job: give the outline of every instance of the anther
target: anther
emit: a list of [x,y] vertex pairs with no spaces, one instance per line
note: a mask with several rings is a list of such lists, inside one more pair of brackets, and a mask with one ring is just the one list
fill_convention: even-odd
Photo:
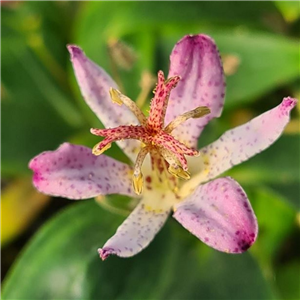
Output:
[[143,113],[140,109],[136,104],[136,103],[116,89],[112,88],[111,87],[109,91],[111,98],[112,102],[118,104],[118,105],[122,105],[123,104],[129,108],[136,117],[141,125],[145,125],[147,123],[147,119]]
[[178,116],[165,127],[164,130],[166,133],[170,133],[178,126],[183,123],[187,120],[191,118],[199,118],[206,115],[210,113],[210,109],[208,107],[204,106],[200,106],[193,110],[187,112],[183,114]]
[[116,104],[121,105],[123,104],[123,100],[122,102],[120,98],[121,93],[117,90],[113,88],[110,88],[109,91],[111,99],[113,103],[118,103]]
[[133,187],[136,194],[139,195],[142,193],[143,187],[143,177],[142,173],[140,173],[136,175],[134,173],[133,178]]
[[190,173],[186,171],[185,171],[179,166],[175,167],[170,165],[168,169],[169,173],[175,176],[186,180],[190,179]]
[[134,168],[133,179],[133,186],[136,193],[136,194],[140,195],[142,191],[143,187],[143,176],[141,172],[141,168],[144,160],[149,151],[149,148],[147,147],[143,147],[138,154],[135,164]]

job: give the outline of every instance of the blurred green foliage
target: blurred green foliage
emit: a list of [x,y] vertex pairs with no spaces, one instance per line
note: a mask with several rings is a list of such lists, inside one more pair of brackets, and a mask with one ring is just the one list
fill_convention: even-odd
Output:
[[[222,117],[208,125],[199,141],[200,146],[213,141],[225,131],[279,104],[284,96],[299,96],[299,7],[293,2],[225,2],[124,2],[16,1],[2,4],[1,19],[1,35],[2,163],[2,178],[4,182],[30,181],[30,172],[27,167],[29,159],[42,151],[54,149],[65,140],[92,147],[98,140],[88,132],[91,126],[99,126],[99,121],[82,100],[69,60],[66,44],[75,43],[84,49],[85,53],[118,80],[118,75],[128,96],[136,99],[140,89],[139,84],[143,70],[155,74],[160,68],[167,73],[171,48],[185,34],[207,33],[214,38],[219,48],[225,64],[229,64],[225,108]],[[148,248],[134,258],[124,259],[113,257],[103,263],[98,257],[96,251],[113,233],[124,218],[103,210],[92,200],[82,203],[76,203],[54,216],[51,221],[41,228],[11,268],[4,282],[3,299],[295,299],[300,298],[298,278],[300,274],[299,239],[300,216],[299,209],[300,190],[299,165],[299,104],[286,132],[271,148],[227,173],[243,185],[251,201],[258,218],[260,233],[256,243],[247,254],[232,256],[211,250],[171,220]],[[119,68],[117,75],[109,60],[108,44],[114,39],[126,43],[135,54],[136,60],[130,70]],[[117,196],[107,198],[114,205],[124,201],[122,209],[130,207],[130,201]],[[115,145],[107,153],[124,161],[120,150]],[[35,196],[23,196],[28,201]],[[3,251],[10,251],[8,245]]]
[[192,236],[186,233],[184,229],[174,222],[169,222],[151,245],[140,254],[130,259],[122,259],[113,257],[105,263],[101,262],[96,251],[99,245],[104,243],[114,232],[114,228],[122,222],[124,218],[106,212],[90,200],[72,207],[59,215],[44,227],[31,244],[20,260],[8,282],[3,294],[3,299],[157,299],[272,299],[272,293],[253,258],[248,254],[241,256],[231,256],[211,250]]

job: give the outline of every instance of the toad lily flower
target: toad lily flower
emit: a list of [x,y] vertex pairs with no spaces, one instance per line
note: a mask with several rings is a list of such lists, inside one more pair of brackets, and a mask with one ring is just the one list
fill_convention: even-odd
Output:
[[[133,101],[121,93],[109,75],[85,56],[81,49],[72,45],[68,46],[76,76],[84,99],[106,127],[108,129],[90,129],[93,134],[104,137],[92,150],[86,147],[65,143],[55,151],[44,152],[32,159],[29,166],[34,172],[33,182],[36,188],[43,193],[74,199],[81,199],[116,193],[140,198],[138,205],[102,248],[98,250],[101,258],[105,259],[112,253],[121,257],[129,257],[135,255],[148,245],[163,225],[172,210],[174,218],[183,226],[202,241],[215,249],[229,253],[241,253],[248,249],[254,242],[257,236],[258,228],[256,218],[246,194],[238,183],[229,177],[214,179],[229,168],[246,160],[270,146],[281,134],[289,119],[289,113],[297,101],[289,97],[283,99],[281,104],[241,126],[226,132],[216,141],[200,150],[196,150],[197,141],[204,127],[212,118],[219,117],[223,107],[225,86],[221,62],[215,43],[210,37],[204,35],[186,36],[175,45],[170,58],[170,71],[166,80],[162,71],[158,71],[158,80],[151,103],[149,115],[147,118]],[[132,162],[130,166],[115,160],[103,154],[115,140]]]

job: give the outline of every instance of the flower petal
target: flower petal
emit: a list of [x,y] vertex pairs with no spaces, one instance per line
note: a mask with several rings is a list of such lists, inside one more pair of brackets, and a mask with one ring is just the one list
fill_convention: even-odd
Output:
[[35,187],[41,192],[46,194],[74,199],[82,199],[94,197],[99,195],[112,194],[117,193],[137,197],[132,188],[132,170],[129,166],[104,155],[98,156],[93,155],[91,149],[83,146],[73,145],[68,143],[64,143],[55,151],[47,151],[38,155],[30,161],[29,168],[34,171],[33,182]]
[[[136,117],[125,105],[119,105],[112,102],[109,92],[110,87],[117,88],[116,84],[106,72],[92,61],[88,59],[80,48],[74,45],[69,45],[68,49],[71,55],[71,59],[77,80],[83,96],[86,102],[101,121],[107,129],[121,125],[127,125],[138,124]],[[132,140],[118,141],[118,144],[133,161],[136,154],[136,149],[140,149],[139,142]]]
[[185,201],[178,204],[175,208],[175,212],[173,216],[179,223],[202,241],[211,247],[223,252],[232,253],[240,253],[246,251],[254,242],[257,236],[258,231],[258,227],[256,218],[249,201],[245,193],[238,183],[229,177],[224,178],[220,178],[198,187],[193,194],[187,197]]
[[177,75],[182,76],[176,88],[171,93],[166,114],[166,125],[176,117],[199,106],[207,106],[211,111],[211,113],[199,119],[191,119],[187,121],[174,130],[173,135],[188,146],[196,147],[198,138],[204,127],[212,118],[219,117],[222,111],[224,101],[225,85],[222,66],[218,50],[213,40],[209,37],[205,35],[199,35],[191,36],[189,35],[180,40],[175,46],[170,57],[170,69],[168,78]]
[[150,192],[146,190],[143,194],[143,198],[134,210],[118,229],[114,236],[109,239],[105,244],[102,249],[98,249],[100,257],[104,260],[112,254],[122,257],[130,257],[138,253],[146,247],[152,241],[154,237],[164,224],[169,214],[173,203],[167,199],[168,197],[163,198],[163,194],[156,191]]
[[216,141],[200,150],[200,157],[191,157],[188,162],[190,167],[189,169],[192,174],[193,178],[182,187],[187,193],[201,183],[210,179],[214,178],[232,167],[248,159],[267,148],[279,138],[290,119],[289,113],[297,103],[297,100],[289,97],[283,99],[282,103],[276,107],[268,111],[253,119],[249,122],[226,132]]

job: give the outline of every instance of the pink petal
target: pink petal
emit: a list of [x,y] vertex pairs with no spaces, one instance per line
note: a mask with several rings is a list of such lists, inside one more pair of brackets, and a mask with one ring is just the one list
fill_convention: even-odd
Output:
[[223,252],[232,253],[240,253],[246,251],[254,242],[257,236],[258,231],[258,227],[256,218],[249,201],[245,193],[238,183],[229,177],[224,178],[220,178],[200,186],[184,201],[178,204],[175,208],[176,210],[173,216],[179,223],[202,241],[211,247]]
[[98,249],[100,257],[104,260],[112,254],[122,257],[130,257],[142,251],[152,241],[154,237],[164,224],[170,212],[172,205],[166,205],[161,197],[154,199],[148,196],[144,192],[144,197],[133,211],[117,230],[114,236],[109,239],[105,244],[102,249]]
[[199,106],[208,106],[212,112],[208,115],[198,119],[191,119],[187,121],[174,130],[174,136],[191,147],[196,147],[198,138],[204,127],[212,118],[219,117],[222,111],[224,101],[225,85],[222,66],[218,50],[213,40],[209,37],[205,35],[197,35],[193,36],[186,36],[175,45],[170,57],[170,69],[168,78],[177,75],[182,76],[176,88],[171,93],[166,115],[166,125],[177,116],[195,108]]
[[[69,45],[68,49],[71,55],[71,59],[77,80],[84,99],[106,128],[116,127],[120,125],[126,125],[139,124],[133,113],[124,105],[120,106],[118,104],[112,103],[109,93],[109,87],[117,88],[116,84],[106,72],[92,61],[88,59],[80,48],[74,45]],[[134,159],[136,155],[134,151],[138,147],[139,149],[139,142],[132,140],[125,140],[123,141],[119,141],[118,144],[130,158]]]
[[41,192],[46,194],[74,199],[82,199],[94,197],[99,195],[112,194],[116,193],[137,197],[132,188],[132,172],[129,166],[104,155],[96,156],[92,155],[92,150],[86,147],[64,143],[55,151],[49,151],[41,153],[31,160],[28,167],[34,171],[33,182],[34,186]]
[[[253,119],[249,122],[226,132],[216,141],[200,150],[201,155],[197,158],[192,158],[193,164],[197,164],[196,160],[198,159],[198,165],[202,170],[202,175],[201,179],[198,183],[214,178],[225,171],[229,169],[233,166],[247,160],[251,157],[267,148],[279,138],[290,119],[289,113],[297,103],[297,100],[289,97],[283,99],[282,103],[278,106]],[[201,160],[204,160],[204,167],[201,166]]]

